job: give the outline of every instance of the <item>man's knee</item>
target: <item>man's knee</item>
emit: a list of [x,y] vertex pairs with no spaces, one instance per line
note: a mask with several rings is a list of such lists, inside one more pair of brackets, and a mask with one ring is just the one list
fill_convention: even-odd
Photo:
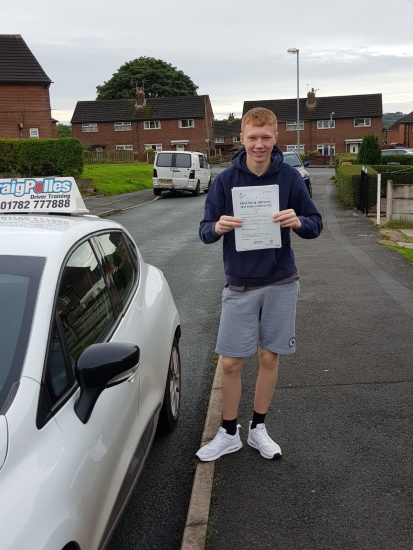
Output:
[[223,356],[222,359],[222,369],[224,374],[230,374],[239,373],[241,370],[243,364],[244,358],[236,358]]
[[260,368],[273,369],[278,367],[279,358],[279,354],[266,350],[262,348],[259,348],[259,356]]

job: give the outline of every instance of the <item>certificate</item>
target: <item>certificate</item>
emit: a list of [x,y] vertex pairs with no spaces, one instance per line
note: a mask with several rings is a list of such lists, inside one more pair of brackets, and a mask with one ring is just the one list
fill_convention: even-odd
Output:
[[266,186],[252,186],[232,188],[232,195],[234,212],[234,216],[242,219],[242,227],[235,228],[235,243],[237,251],[242,251],[275,248],[281,248],[281,238],[280,223],[275,223],[272,218],[275,213],[279,212],[279,189],[278,185],[270,185]]

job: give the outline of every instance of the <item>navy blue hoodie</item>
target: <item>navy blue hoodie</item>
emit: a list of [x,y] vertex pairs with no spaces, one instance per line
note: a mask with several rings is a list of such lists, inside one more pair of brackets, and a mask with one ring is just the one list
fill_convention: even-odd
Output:
[[[318,237],[323,227],[321,216],[311,199],[302,178],[296,169],[284,162],[281,150],[275,145],[271,155],[271,166],[261,177],[251,173],[246,166],[246,152],[244,147],[232,157],[232,165],[216,177],[209,191],[205,204],[204,218],[200,224],[199,235],[202,241],[207,244],[216,242],[222,237],[214,232],[215,224],[222,215],[234,216],[231,189],[237,187],[259,185],[279,185],[280,211],[293,208],[301,222],[301,228],[295,231],[302,238],[310,239]],[[287,278],[297,272],[294,256],[290,242],[290,228],[281,228],[282,248],[237,252],[235,246],[235,232],[231,231],[224,234],[223,249],[224,269],[227,284],[238,286],[265,286]]]

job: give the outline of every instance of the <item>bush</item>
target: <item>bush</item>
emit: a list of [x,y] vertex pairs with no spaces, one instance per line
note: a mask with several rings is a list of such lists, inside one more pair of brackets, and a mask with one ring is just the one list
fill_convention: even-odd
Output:
[[312,151],[309,154],[309,156],[319,156],[321,155],[320,151],[316,150]]
[[[360,197],[361,177],[362,165],[347,165],[343,166],[338,166],[336,170],[337,184],[340,198],[347,204],[352,207],[357,208],[359,204]],[[376,203],[376,176],[377,172],[372,167],[368,166],[367,169],[369,176],[369,186],[368,201],[369,207]]]
[[13,176],[18,177],[66,176],[73,177],[79,177],[82,172],[84,164],[83,155],[83,147],[79,140],[72,138],[64,138],[60,139],[0,139],[0,172]]
[[392,164],[409,165],[413,165],[413,155],[409,154],[405,154],[403,155],[383,155],[381,164],[383,165]]
[[339,153],[341,154],[336,154],[334,158],[335,167],[341,166],[344,162],[354,164],[358,164],[357,161],[357,154],[353,153]]
[[217,155],[215,156],[210,158],[209,163],[214,165],[219,164],[221,164],[223,161],[223,159],[221,155]]
[[386,196],[387,188],[387,180],[391,179],[395,184],[406,184],[413,185],[413,166],[410,170],[404,166],[380,165],[375,165],[370,168],[372,168],[382,175],[382,197]]
[[357,157],[357,164],[365,165],[369,165],[380,164],[382,156],[381,149],[377,136],[373,134],[366,134],[363,139]]

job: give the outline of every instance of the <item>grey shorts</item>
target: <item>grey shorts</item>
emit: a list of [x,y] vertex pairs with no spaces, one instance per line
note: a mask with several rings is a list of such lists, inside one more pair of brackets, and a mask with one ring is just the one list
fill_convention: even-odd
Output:
[[254,290],[241,292],[224,288],[222,295],[222,309],[216,349],[216,353],[229,357],[245,357],[253,355],[257,352],[257,345],[268,351],[281,354],[291,354],[295,352],[295,328],[296,304],[300,288],[298,280],[289,283],[265,287]]

